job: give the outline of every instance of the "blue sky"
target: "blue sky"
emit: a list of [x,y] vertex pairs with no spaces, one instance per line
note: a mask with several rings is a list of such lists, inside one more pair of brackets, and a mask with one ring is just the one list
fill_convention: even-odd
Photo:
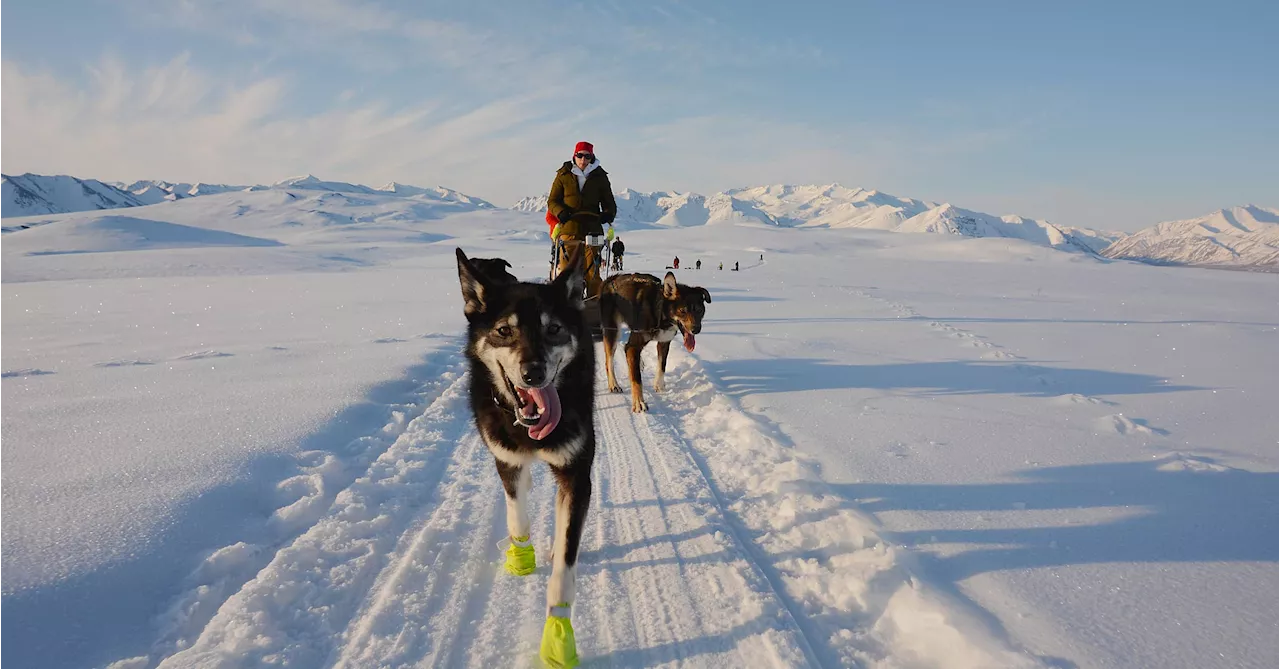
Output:
[[1127,230],[1247,202],[1276,207],[1278,198],[1277,3],[805,2],[635,2],[369,3],[347,0],[186,2],[12,1],[3,6],[3,169],[99,178],[264,183],[307,172],[332,180],[447,186],[504,205],[547,189],[554,170],[580,138],[593,142],[616,187],[703,192],[770,183],[842,183],[994,213],[1014,213],[1070,225]]

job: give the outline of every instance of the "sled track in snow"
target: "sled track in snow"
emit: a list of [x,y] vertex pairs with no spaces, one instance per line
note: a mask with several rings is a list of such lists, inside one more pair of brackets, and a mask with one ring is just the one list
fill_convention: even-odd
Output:
[[[737,539],[711,487],[670,420],[661,414],[632,415],[627,395],[598,394],[597,430],[599,439],[591,514],[583,538],[578,571],[579,594],[574,616],[580,654],[590,665],[620,667],[677,666],[720,667],[765,666],[808,666],[806,640],[770,582]],[[553,522],[554,483],[543,464],[535,465],[531,512],[540,568],[531,577],[515,578],[501,570],[501,551],[494,545],[505,536],[505,505],[490,455],[473,431],[459,444],[442,482],[439,498],[384,571],[359,617],[347,629],[333,667],[436,666],[459,667],[538,666],[536,655],[542,625]]]
[[[604,452],[596,473],[602,489],[595,502],[601,507],[596,522],[598,559],[583,572],[597,571],[596,586],[607,594],[618,592],[630,603],[632,619],[628,627],[609,617],[614,607],[600,608],[599,634],[629,633],[611,656],[615,666],[691,665],[696,666],[808,666],[813,664],[811,646],[778,589],[754,558],[707,474],[683,436],[668,404],[648,390],[651,414],[631,414],[629,394],[608,395],[597,418]],[[697,615],[671,618],[671,612],[692,612]]]
[[[465,374],[441,383],[419,417],[354,480],[335,494],[323,516],[269,556],[252,577],[219,600],[207,620],[186,619],[187,647],[161,663],[176,668],[215,660],[239,666],[287,661],[302,666],[365,667],[398,666],[536,666],[554,519],[554,482],[544,465],[536,464],[531,509],[539,566],[533,577],[515,578],[502,571],[498,543],[505,535],[505,506],[491,457],[470,423]],[[738,536],[722,503],[659,396],[653,396],[655,413],[632,415],[627,395],[603,393],[603,374],[598,381],[598,448],[592,506],[581,549],[575,619],[581,657],[599,666],[812,666],[810,645],[778,591]],[[453,347],[437,355],[456,362],[461,353]]]
[[415,416],[431,410],[460,380],[464,364],[459,344],[455,344],[431,353],[412,374],[431,378],[409,394],[383,407],[389,422],[347,443],[333,443],[329,449],[305,451],[297,455],[297,474],[276,484],[276,500],[281,504],[266,521],[255,543],[238,542],[216,550],[188,577],[183,591],[156,620],[158,635],[152,650],[152,659],[158,659],[191,645],[229,598],[239,592],[278,555],[323,518],[339,496],[369,472],[372,464],[398,441]]
[[[244,666],[279,663],[284,660],[303,666],[320,666],[326,661],[332,637],[359,606],[417,508],[431,507],[448,459],[470,423],[454,417],[465,404],[465,379],[458,345],[433,354],[428,369],[440,372],[440,378],[422,390],[421,414],[404,425],[406,418],[393,413],[393,420],[377,434],[359,438],[351,443],[367,446],[367,451],[337,463],[327,457],[300,476],[316,478],[310,507],[318,507],[314,516],[282,546],[263,550],[265,564],[254,565],[252,577],[217,603],[216,612],[199,628],[192,629],[199,621],[182,615],[190,608],[183,602],[167,615],[185,636],[174,643],[181,651],[164,659],[160,667],[182,667],[195,665]],[[202,584],[185,597],[205,598],[210,589]],[[364,469],[355,475],[325,476],[357,467]],[[216,552],[206,564],[235,545]]]
[[[583,665],[597,667],[798,667],[863,665],[894,654],[893,598],[912,597],[914,585],[858,515],[811,489],[820,484],[800,458],[780,447],[706,377],[694,357],[674,354],[666,394],[647,393],[653,412],[632,415],[629,395],[605,393],[603,368],[597,373],[597,450],[592,503],[580,550],[574,623]],[[437,667],[535,667],[543,622],[554,518],[555,483],[543,463],[534,463],[530,512],[539,569],[527,578],[506,575],[497,543],[505,536],[505,502],[491,456],[473,428],[467,400],[467,375],[460,373],[442,380],[437,394],[365,471],[333,497],[322,517],[271,556],[270,562],[230,595],[162,666]],[[1018,666],[1018,658],[994,657],[986,666]],[[450,349],[444,359],[461,363],[460,350]]]

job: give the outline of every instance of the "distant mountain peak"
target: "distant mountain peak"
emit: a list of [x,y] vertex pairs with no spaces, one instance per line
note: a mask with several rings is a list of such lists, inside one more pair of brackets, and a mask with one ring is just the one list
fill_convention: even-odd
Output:
[[1251,205],[1219,209],[1198,218],[1161,222],[1115,241],[1100,253],[1106,257],[1133,260],[1155,264],[1234,268],[1276,272],[1280,252],[1280,218],[1276,209]]
[[277,182],[273,185],[278,187],[285,186],[298,186],[313,185],[323,183],[320,179],[309,173],[305,175],[292,177]]
[[18,176],[0,175],[0,189],[3,193],[3,203],[0,215],[4,217],[62,213],[121,207],[141,206],[145,203],[129,192],[93,179],[83,180],[65,175],[47,176],[29,173]]

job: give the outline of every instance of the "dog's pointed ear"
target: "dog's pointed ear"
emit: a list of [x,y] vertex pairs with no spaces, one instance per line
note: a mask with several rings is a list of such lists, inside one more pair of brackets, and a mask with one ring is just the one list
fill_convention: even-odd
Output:
[[456,248],[458,273],[464,302],[464,313],[469,317],[484,310],[486,297],[489,287],[482,275],[476,270],[461,248]]
[[662,286],[664,299],[670,300],[674,300],[678,298],[679,292],[675,275],[670,271],[665,274]]
[[580,258],[582,251],[579,246],[568,259],[568,269],[560,273],[552,283],[568,300],[571,306],[580,310],[585,308],[583,297],[585,282]]
[[708,291],[704,288],[698,286],[697,290],[700,291],[702,298],[705,303],[711,303],[711,297]]
[[510,268],[512,267],[511,263],[502,258],[497,258],[498,261],[506,268]]

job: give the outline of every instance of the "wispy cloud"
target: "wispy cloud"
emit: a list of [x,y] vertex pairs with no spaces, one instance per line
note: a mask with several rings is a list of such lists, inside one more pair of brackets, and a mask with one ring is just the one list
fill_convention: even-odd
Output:
[[279,114],[290,89],[284,79],[267,77],[237,85],[193,68],[184,55],[135,75],[110,56],[93,65],[87,90],[46,73],[30,72],[8,61],[3,64],[4,129],[3,160],[8,169],[120,179],[155,178],[260,183],[307,171],[333,178],[371,182],[395,180],[445,184],[482,195],[495,187],[494,174],[504,172],[500,164],[552,153],[554,142],[570,131],[534,94],[500,99],[457,113],[445,113],[438,102],[428,101],[398,110],[377,102],[337,107],[312,114],[290,116]]
[[1017,140],[1027,125],[1005,117],[999,126],[968,125],[925,129],[890,123],[814,122],[733,103],[724,92],[757,80],[728,83],[664,74],[703,64],[780,62],[789,67],[814,65],[822,55],[780,40],[754,42],[727,29],[714,18],[676,2],[648,14],[630,4],[585,6],[582,24],[524,26],[518,13],[468,23],[427,17],[351,0],[231,0],[219,3],[181,2],[170,11],[157,14],[150,6],[132,5],[139,17],[237,46],[220,59],[183,53],[162,64],[141,68],[119,56],[105,55],[76,73],[38,71],[18,61],[3,62],[5,169],[73,174],[115,180],[146,178],[261,183],[304,172],[369,184],[391,181],[450,186],[502,204],[544,190],[575,140],[594,140],[617,185],[646,190],[716,190],[765,183],[841,182],[937,200],[939,195],[914,188],[922,171]]
[[444,95],[425,95],[409,106],[359,98],[349,89],[334,94],[343,100],[310,113],[300,113],[288,102],[293,91],[287,78],[276,76],[239,81],[200,70],[183,54],[162,65],[134,72],[114,56],[105,56],[88,68],[87,87],[7,61],[3,64],[4,132],[3,159],[7,169],[80,175],[117,180],[147,178],[262,183],[305,172],[370,184],[392,181],[445,185],[504,203],[544,189],[571,142],[584,137],[596,142],[618,185],[648,190],[686,189],[707,192],[760,183],[839,182],[890,189],[908,182],[919,165],[956,157],[995,142],[1010,141],[1012,130],[979,131],[966,135],[912,137],[908,130],[847,124],[836,129],[741,115],[674,116],[631,125],[596,107],[578,107],[566,112],[554,90],[531,89],[462,107]]
[[340,59],[341,66],[385,74],[403,71],[410,82],[414,71],[427,66],[480,89],[531,88],[535,82],[567,76],[586,51],[571,43],[559,48],[530,36],[516,40],[487,26],[421,16],[353,0],[230,0],[214,3],[183,2],[179,12],[156,12],[152,3],[131,0],[129,6],[138,17],[164,27],[189,31],[279,55]]

